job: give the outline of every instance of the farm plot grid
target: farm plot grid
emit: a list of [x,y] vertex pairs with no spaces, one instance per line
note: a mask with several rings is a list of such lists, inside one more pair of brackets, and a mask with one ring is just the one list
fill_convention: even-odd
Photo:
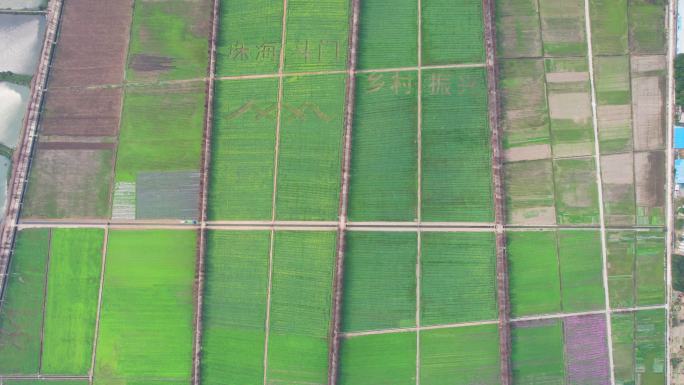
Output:
[[[37,383],[36,375],[67,384],[141,384],[156,381],[172,384],[444,384],[526,384],[539,381],[556,384],[664,383],[665,373],[665,152],[665,30],[635,22],[644,17],[664,27],[664,3],[642,0],[590,1],[591,40],[584,22],[584,0],[496,0],[498,84],[488,84],[483,3],[479,1],[399,0],[390,7],[377,0],[218,1],[214,36],[211,0],[135,0],[126,19],[131,39],[112,61],[120,67],[120,76],[64,96],[60,87],[51,88],[6,296],[0,310],[0,384]],[[497,86],[502,107],[499,125],[503,129],[506,225],[495,226],[494,155],[488,88]],[[497,290],[497,235],[505,231],[509,283],[501,299]],[[91,101],[99,113],[84,117],[93,130],[82,131],[65,120],[75,103]],[[345,232],[341,286],[337,287],[338,231]],[[502,350],[501,324],[511,327],[510,352]],[[498,304],[509,300],[511,322],[500,320]],[[339,293],[342,312],[337,320],[334,305]],[[614,17],[616,6],[627,15],[623,21]],[[54,73],[51,82],[76,74]],[[352,154],[348,170],[344,164],[345,149]],[[511,374],[500,373],[510,359]],[[73,266],[87,255],[89,265]],[[347,147],[345,125],[352,127]],[[69,180],[56,181],[64,169]],[[112,11],[102,5],[94,13]],[[215,73],[206,69],[215,59]]]

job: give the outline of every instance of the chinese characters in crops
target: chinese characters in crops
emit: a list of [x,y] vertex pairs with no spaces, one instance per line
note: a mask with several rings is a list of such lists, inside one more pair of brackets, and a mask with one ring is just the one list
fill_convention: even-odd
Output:
[[[395,95],[409,95],[417,89],[417,82],[412,74],[397,71],[390,73],[370,73],[367,78],[368,85],[367,88],[367,93],[375,93],[385,89],[389,90]],[[445,73],[434,72],[423,78],[423,92],[433,96],[448,96],[454,94],[462,94],[467,90],[476,86],[474,79],[463,78],[453,79],[449,74]]]
[[[335,40],[307,40],[295,42],[292,51],[287,55],[294,55],[305,63],[316,63],[334,61],[339,61],[341,58],[341,45],[339,41]],[[228,48],[228,56],[229,60],[246,62],[267,62],[271,61],[276,62],[279,60],[280,52],[280,43],[275,42],[252,45],[240,41],[236,41]]]
[[[265,119],[272,120],[277,118],[277,103],[260,103],[254,100],[249,100],[226,115],[226,120],[234,120],[243,117],[250,117],[256,120]],[[309,102],[296,105],[284,102],[282,105],[282,119],[286,121],[314,119],[327,122],[331,121],[332,117],[322,111],[318,104]]]

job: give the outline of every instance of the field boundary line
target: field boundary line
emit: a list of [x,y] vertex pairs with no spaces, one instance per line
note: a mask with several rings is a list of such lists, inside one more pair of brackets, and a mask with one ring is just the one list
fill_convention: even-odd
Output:
[[[423,85],[422,80],[423,67],[422,4],[422,0],[417,0],[417,103],[417,197],[416,216],[418,228],[422,223],[422,175],[423,171],[422,166],[422,125],[423,121],[422,102],[423,96],[422,91]],[[422,232],[417,230],[416,237],[417,243],[416,266],[415,270],[416,280],[416,308],[415,312],[416,336],[416,385],[420,385],[421,373],[421,342],[420,338],[421,316],[421,286],[422,272],[421,268],[422,258]]]
[[36,374],[34,375],[0,375],[0,381],[13,380],[74,380],[88,380],[89,377],[84,375],[48,375]]
[[29,101],[16,151],[13,157],[13,165],[7,185],[6,216],[0,228],[0,306],[4,301],[6,278],[8,274],[24,195],[29,176],[38,125],[50,68],[50,63],[56,42],[56,38],[61,18],[62,0],[50,0],[47,9],[47,18],[45,35],[36,72],[31,83]]
[[328,374],[328,385],[336,385],[339,377],[339,358],[344,276],[344,265],[346,246],[346,236],[348,213],[352,142],[353,122],[355,104],[358,37],[360,10],[360,0],[351,0],[350,5],[349,28],[349,38],[346,68],[347,78],[345,92],[343,149],[341,163],[341,177],[338,212],[338,218],[333,287],[332,292],[332,310],[329,331]]
[[[675,23],[677,4],[677,0],[669,0],[667,9],[668,13],[666,21],[667,25],[666,31],[668,39],[667,60],[668,60],[667,81],[668,87],[667,106],[666,110],[667,116],[666,122],[667,128],[667,164],[666,217],[667,230],[666,237],[666,275],[665,279],[666,285],[666,318],[667,322],[666,329],[666,357],[671,357],[670,352],[672,348],[671,337],[671,327],[670,322],[671,318],[672,286],[672,253],[674,225],[673,187],[674,153],[673,145],[674,117],[673,107],[675,102],[674,93],[674,76],[675,42],[676,27]],[[666,360],[666,385],[672,384],[672,367],[670,360]]]
[[[476,326],[485,325],[499,325],[499,319],[492,320],[488,320],[443,324],[415,327],[380,329],[352,332],[340,333],[345,338],[350,338],[369,335],[375,335],[412,332]],[[607,314],[607,310],[592,310],[590,311],[567,313],[554,313],[519,317],[510,319],[510,323],[514,323],[545,320],[561,319],[580,316]],[[611,309],[610,313],[628,313],[647,310],[665,309],[667,305],[656,305],[622,308]]]
[[219,24],[220,0],[212,0],[211,29],[209,40],[209,60],[207,72],[205,108],[205,117],[203,137],[203,146],[201,158],[201,176],[199,194],[199,221],[195,287],[196,303],[194,325],[193,361],[192,376],[192,385],[200,385],[201,373],[201,361],[203,326],[203,306],[204,276],[207,236],[206,224],[207,216],[208,189],[211,154],[211,141],[213,126],[214,91],[215,91],[214,83],[216,68],[216,44]]
[[500,368],[500,377],[501,385],[512,385],[510,320],[510,310],[508,264],[506,249],[506,221],[502,147],[502,136],[499,113],[500,104],[498,90],[498,66],[496,52],[496,27],[494,18],[495,8],[494,0],[482,0],[483,18],[485,38],[486,70],[487,79],[489,124],[491,132],[491,147],[492,175],[495,222],[496,266],[498,317]]
[[601,246],[602,268],[602,274],[604,290],[606,333],[611,384],[615,385],[614,361],[613,352],[612,326],[610,308],[609,279],[608,273],[607,246],[604,205],[600,146],[598,126],[597,107],[594,67],[590,7],[589,0],[584,0],[585,33],[585,37],[587,41],[587,55],[589,76],[591,91],[592,122],[594,135],[595,166],[598,197]]
[[105,226],[104,233],[101,261],[101,270],[98,294],[98,299],[96,315],[96,320],[92,346],[91,359],[91,363],[88,375],[88,379],[89,385],[93,385],[93,379],[95,368],[97,344],[99,337],[99,328],[102,304],[104,280],[106,267],[106,259],[109,235],[109,228]]
[[[281,46],[279,54],[279,60],[277,76],[278,80],[278,84],[276,114],[276,122],[274,154],[273,180],[271,224],[274,224],[276,219],[277,189],[279,158],[280,134],[282,119],[282,111],[283,97],[285,56],[287,36],[287,22],[288,0],[283,0],[283,10],[281,32]],[[270,227],[268,277],[266,307],[263,367],[263,384],[267,385],[268,371],[268,361],[270,330],[271,301],[272,297],[272,286],[274,255],[275,226]]]
[[45,324],[46,314],[47,300],[48,288],[48,283],[50,268],[50,263],[52,256],[52,247],[53,229],[48,229],[48,248],[47,252],[46,265],[44,269],[45,274],[44,281],[43,295],[42,308],[42,315],[41,328],[40,341],[39,360],[38,373],[42,373],[43,358],[44,348]]

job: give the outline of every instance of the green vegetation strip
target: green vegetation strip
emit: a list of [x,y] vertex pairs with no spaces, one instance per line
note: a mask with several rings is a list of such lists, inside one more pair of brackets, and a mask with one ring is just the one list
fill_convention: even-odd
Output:
[[325,384],[328,376],[329,328],[331,324],[333,272],[336,240],[336,232],[278,232],[275,237],[272,280],[270,330],[268,357],[267,384]]
[[630,49],[633,54],[664,54],[666,49],[665,21],[667,0],[629,0],[629,31]]
[[484,29],[482,11],[482,3],[477,1],[462,1],[456,2],[449,0],[422,0],[422,19],[423,37],[422,52],[424,65],[433,65],[463,63],[480,63],[484,61]]
[[415,0],[401,0],[393,2],[389,8],[383,1],[362,1],[360,7],[359,46],[359,69],[411,67],[417,65],[418,54],[417,49],[417,19],[418,7]]
[[380,329],[415,326],[416,304],[416,276],[417,238],[416,233],[402,232],[389,233],[371,232],[348,232],[345,263],[342,327],[344,331],[376,330]]
[[493,233],[422,233],[421,274],[421,326],[497,319],[495,243]]
[[195,273],[196,231],[156,230],[152,231],[110,231],[109,238],[95,372],[95,384],[125,383],[130,384],[147,384],[160,381],[166,384],[180,385],[189,383],[192,369],[193,311],[194,306],[193,283]]
[[543,379],[545,384],[565,384],[563,333],[561,321],[556,320],[543,322],[538,325],[521,323],[513,325],[511,338],[512,348],[511,356],[513,383],[519,385],[537,383],[538,379]]
[[350,181],[349,214],[351,221],[413,221],[417,215],[417,152],[417,79],[415,71],[390,74],[360,74],[357,78],[356,102],[352,145],[351,172],[353,176]]
[[46,270],[49,251],[50,233],[46,228],[37,230],[23,230],[18,233],[14,254],[11,263],[4,300],[0,312],[0,373],[5,375],[18,374],[38,374],[41,349],[41,336],[43,320],[43,310]]
[[340,356],[340,374],[339,383],[343,385],[416,385],[416,333],[402,333],[360,336],[343,340],[341,345]]
[[263,371],[265,335],[264,328],[267,302],[268,270],[270,238],[270,232],[226,232],[210,231],[208,235],[206,260],[204,302],[202,325],[203,329],[201,371],[202,384],[232,385],[255,384],[263,381]]
[[90,368],[91,362],[99,292],[104,234],[101,229],[55,229],[52,233],[50,262],[48,280],[42,363],[41,373],[67,375],[87,375]]
[[628,4],[629,0],[590,0],[590,15],[592,27],[592,37],[593,51],[594,55],[616,55],[628,53]]
[[422,136],[423,173],[422,178],[422,220],[427,221],[450,221],[485,222],[493,220],[493,205],[490,131],[488,123],[486,72],[478,67],[466,69],[436,70],[423,70],[423,88],[422,111],[423,115]]
[[270,220],[272,215],[274,158],[276,131],[278,83],[277,79],[222,81],[216,82],[214,121],[211,144],[212,148],[208,197],[208,217],[212,220]]
[[661,230],[651,230],[649,231],[638,231],[636,234],[636,283],[637,287],[636,296],[636,303],[640,306],[652,305],[665,303],[665,279],[664,275],[665,255],[665,244],[666,246],[665,233]]
[[327,75],[288,78],[284,85],[284,91],[281,120],[279,163],[278,164],[277,218],[281,220],[337,220],[339,202],[345,91],[345,75]]
[[584,231],[560,230],[558,234],[558,246],[560,265],[562,304],[563,311],[568,313],[602,309],[605,308],[605,301],[603,283],[603,268],[600,235],[598,231]]
[[421,348],[420,352],[421,376],[420,383],[424,385],[452,384],[456,385],[489,384],[500,384],[499,341],[498,329],[496,325],[483,325],[479,326],[436,330],[422,331],[420,335]]

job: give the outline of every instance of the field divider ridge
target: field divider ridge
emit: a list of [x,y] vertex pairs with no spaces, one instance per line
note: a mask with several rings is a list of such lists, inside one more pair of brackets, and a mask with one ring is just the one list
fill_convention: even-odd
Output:
[[[676,47],[675,45],[677,0],[668,0],[667,5],[666,30],[668,40],[667,53],[667,74],[668,78],[667,83],[667,104],[666,111],[667,115],[666,122],[667,143],[666,192],[666,267],[665,271],[666,293],[666,318],[668,323],[666,326],[666,351],[667,357],[671,357],[671,349],[674,349],[671,339],[671,331],[672,291],[672,259],[674,236],[674,212],[673,195],[674,147],[673,143],[675,90],[674,83],[675,76],[674,65]],[[673,382],[672,367],[666,359],[666,384],[669,385]]]
[[499,332],[500,376],[501,385],[512,385],[510,314],[509,282],[506,243],[505,195],[504,185],[502,146],[502,134],[499,115],[500,105],[498,90],[498,67],[496,53],[496,28],[494,19],[495,7],[494,0],[482,0],[484,24],[486,67],[488,94],[489,125],[491,132],[493,195],[494,199],[496,258],[497,301],[498,306]]
[[348,215],[350,173],[351,164],[352,138],[356,83],[356,72],[358,52],[358,36],[360,9],[360,0],[350,0],[351,13],[349,24],[349,40],[347,56],[347,78],[345,90],[344,129],[338,216],[337,233],[332,300],[332,308],[329,335],[330,339],[328,358],[328,385],[336,385],[339,377],[339,356],[340,348],[344,274],[344,262],[346,246],[346,235]]
[[89,385],[93,385],[93,380],[95,368],[97,346],[99,334],[100,319],[102,304],[104,280],[106,267],[106,259],[109,235],[109,228],[105,226],[104,233],[101,261],[101,266],[100,279],[98,291],[98,297],[95,324],[91,356],[91,363],[87,378]]
[[216,46],[219,24],[220,0],[212,0],[211,29],[209,40],[209,59],[206,82],[205,117],[203,135],[203,146],[201,156],[201,175],[199,193],[199,222],[195,288],[196,302],[194,326],[192,381],[193,385],[200,385],[201,379],[202,323],[205,260],[207,243],[207,211],[209,174],[211,157],[211,140],[214,116],[213,112],[214,102],[216,63]]
[[30,170],[40,116],[50,68],[50,63],[56,42],[57,33],[61,16],[62,4],[63,0],[50,0],[46,12],[46,31],[35,75],[31,83],[29,101],[19,141],[13,157],[13,165],[7,187],[6,215],[0,227],[0,304],[4,299],[5,285],[16,235],[21,208]]
[[585,37],[587,41],[587,54],[590,88],[592,122],[594,137],[595,166],[598,197],[601,247],[602,267],[603,284],[604,288],[605,313],[606,333],[610,378],[611,385],[615,385],[614,360],[613,356],[612,327],[610,307],[609,282],[608,272],[607,249],[607,244],[605,220],[602,175],[601,158],[598,125],[597,108],[597,101],[595,83],[595,77],[593,59],[593,52],[591,22],[589,0],[584,0],[585,33]]

